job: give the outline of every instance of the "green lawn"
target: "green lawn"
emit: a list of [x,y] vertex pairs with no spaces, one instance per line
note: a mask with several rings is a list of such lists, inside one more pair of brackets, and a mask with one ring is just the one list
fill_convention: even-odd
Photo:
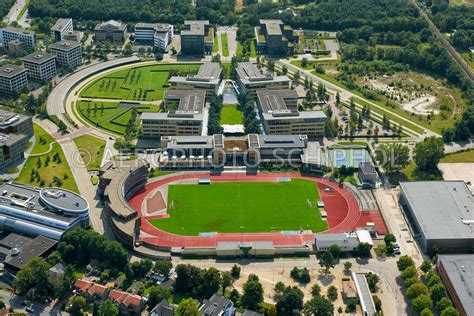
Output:
[[169,75],[171,70],[177,71],[184,75],[188,73],[195,73],[198,71],[200,64],[161,64],[158,65],[134,67],[117,71],[100,78],[91,83],[80,95],[82,97],[135,100],[153,101],[163,99],[164,90],[168,89],[167,84]]
[[222,107],[220,123],[222,126],[223,124],[234,125],[243,124],[243,113],[239,110],[238,110],[236,105],[226,105]]
[[465,150],[450,154],[446,155],[441,161],[441,163],[474,163],[474,149],[469,149],[471,150]]
[[83,160],[87,165],[86,166],[88,170],[95,170],[100,169],[100,167],[106,143],[106,141],[91,135],[86,134],[78,137],[74,139],[75,144],[81,152],[81,156]]
[[43,153],[49,150],[50,144],[54,142],[56,142],[55,141],[52,136],[48,134],[45,130],[38,125],[38,124],[34,123],[33,126],[35,138],[36,140],[35,145],[32,150],[31,154],[36,154]]
[[26,0],[25,4],[17,17],[17,19],[21,19],[26,12],[26,10],[27,10],[31,0]]
[[223,33],[221,34],[222,50],[223,50],[222,53],[224,57],[228,57],[229,55],[228,38],[228,37],[227,33]]
[[214,36],[213,49],[213,53],[217,53],[219,52],[218,41],[218,37],[216,36]]
[[[18,182],[40,187],[57,186],[79,193],[78,189],[71,171],[69,167],[61,147],[57,142],[52,145],[52,150],[50,153],[34,157],[32,156],[28,158],[19,176],[16,180]],[[35,134],[39,139],[39,135],[47,135],[49,136],[48,141],[54,140],[38,125],[35,125]],[[37,141],[32,151],[39,153],[44,152],[45,145],[41,144]],[[38,171],[38,176],[32,176],[32,170]],[[56,153],[59,155],[59,160],[54,161],[54,157]],[[61,182],[60,184],[55,181],[56,176]],[[49,155],[49,162],[46,167],[46,161]],[[41,161],[40,167],[38,167],[38,162]],[[47,147],[49,149],[49,141]]]
[[319,210],[315,204],[320,200],[317,185],[312,181],[293,178],[291,182],[271,183],[213,183],[209,185],[170,185],[168,193],[168,211],[171,218],[150,220],[151,224],[166,231],[182,235],[198,235],[203,232],[238,233],[265,232],[307,229],[317,232],[327,230],[327,223],[321,220]]
[[[118,102],[96,102],[78,101],[76,105],[78,111],[81,117],[86,120],[89,124],[117,134],[123,135],[132,113],[132,107],[119,107]],[[159,111],[159,107],[155,105],[141,105],[134,108],[140,113],[147,112],[155,112]]]

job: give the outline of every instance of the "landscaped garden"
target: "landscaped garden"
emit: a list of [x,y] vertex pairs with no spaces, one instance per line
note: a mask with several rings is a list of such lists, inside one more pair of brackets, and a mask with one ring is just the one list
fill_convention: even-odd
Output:
[[222,107],[221,113],[220,124],[223,125],[225,124],[230,125],[236,125],[243,124],[243,113],[239,110],[237,109],[237,105],[226,105]]
[[[24,184],[42,187],[60,187],[79,193],[78,189],[73,176],[61,147],[58,143],[38,125],[34,124],[36,140],[35,146],[31,152],[37,156],[30,156],[27,160],[19,176],[16,181]],[[52,142],[51,152],[49,151],[49,147]]]
[[104,140],[91,135],[86,134],[73,139],[75,143],[81,154],[81,156],[88,170],[98,170],[100,167],[106,143]]

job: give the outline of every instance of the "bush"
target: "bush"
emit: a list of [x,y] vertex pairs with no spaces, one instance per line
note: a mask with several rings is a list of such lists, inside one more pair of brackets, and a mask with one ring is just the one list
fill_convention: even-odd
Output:
[[336,300],[338,296],[338,291],[336,287],[332,285],[332,286],[329,287],[327,293],[327,297],[332,300]]
[[240,278],[240,276],[241,268],[235,264],[234,265],[231,270],[231,274],[234,279],[236,279]]
[[305,267],[301,269],[294,267],[290,273],[290,276],[297,282],[306,284],[310,282],[310,275],[309,270]]

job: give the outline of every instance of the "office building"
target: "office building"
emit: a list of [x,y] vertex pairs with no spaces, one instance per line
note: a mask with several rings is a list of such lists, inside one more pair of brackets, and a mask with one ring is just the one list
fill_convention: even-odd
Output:
[[83,37],[83,33],[79,31],[71,31],[64,34],[63,39],[64,40],[72,41],[77,42],[81,42],[81,41]]
[[26,44],[22,41],[18,39],[17,39],[9,41],[8,44],[8,50],[11,55],[18,56],[23,55],[26,51]]
[[72,19],[68,18],[59,18],[51,29],[51,37],[53,40],[55,42],[63,40],[65,35],[73,31],[73,23]]
[[172,109],[167,112],[143,112],[140,117],[142,124],[142,137],[145,139],[155,139],[159,141],[161,136],[190,135],[201,135],[203,132],[203,123],[206,92],[203,90],[192,90],[188,91],[180,90],[167,90],[164,96],[165,102],[165,106]]
[[455,254],[451,255],[438,255],[437,269],[455,308],[459,311],[459,315],[464,316],[472,315],[474,311],[474,254]]
[[24,152],[27,147],[29,139],[33,136],[33,129],[32,118],[27,116],[3,110],[0,110],[0,144],[1,148],[0,157],[0,172],[3,173],[9,169],[15,167],[24,160]]
[[184,21],[184,28],[181,32],[181,54],[197,55],[208,54],[212,53],[213,49],[214,37],[214,30],[209,26],[209,21],[205,20],[193,20],[189,21]]
[[168,81],[172,88],[176,90],[187,90],[202,89],[206,91],[207,98],[217,91],[221,80],[221,76],[222,70],[219,63],[207,62],[202,64],[197,74],[193,75],[188,75],[187,77],[173,76]]
[[23,68],[16,65],[8,64],[0,67],[0,94],[7,95],[12,95],[16,93],[20,93],[24,90],[26,90],[28,85],[27,70]]
[[24,64],[24,66],[28,71],[28,77],[33,80],[41,82],[42,81],[47,81],[51,79],[56,76],[56,57],[52,54],[44,52],[38,51],[21,58]]
[[57,65],[67,69],[70,65],[75,68],[81,65],[82,61],[82,51],[80,42],[73,41],[67,40],[63,40],[53,44],[49,46],[52,54],[56,56]]
[[474,252],[474,235],[473,231],[474,219],[474,197],[464,181],[419,181],[415,182],[400,182],[400,203],[409,221],[422,250],[429,253],[435,245],[440,253],[461,253]]
[[258,50],[273,55],[286,55],[293,54],[295,50],[295,43],[298,43],[299,37],[289,25],[285,25],[281,20],[268,20],[262,19],[260,21],[260,25],[255,28],[256,41]]
[[137,23],[135,26],[135,43],[140,45],[151,45],[158,48],[163,51],[165,51],[167,46],[171,44],[174,33],[174,26],[170,24],[166,24],[158,23],[159,24],[151,23]]
[[35,50],[35,44],[36,46],[35,37],[35,32],[30,30],[8,26],[4,28],[0,29],[0,43],[5,47],[7,47],[9,42],[15,40],[19,40],[24,42],[26,50],[30,52]]
[[264,130],[266,134],[273,135],[277,134],[284,135],[306,135],[310,138],[322,137],[324,134],[324,128],[326,117],[323,111],[298,111],[298,96],[295,90],[257,90],[257,101],[259,112]]
[[104,41],[108,40],[112,42],[125,42],[127,35],[127,25],[123,22],[111,20],[97,24],[94,29],[95,39],[97,41]]
[[59,188],[38,188],[17,183],[9,182],[0,186],[0,229],[12,232],[20,233],[32,236],[36,236],[41,235],[55,240],[59,240],[63,233],[75,227],[85,227],[89,226],[89,206],[87,201],[79,195],[73,192]]
[[236,69],[237,75],[237,82],[240,89],[243,92],[249,93],[252,97],[256,98],[257,94],[256,93],[257,90],[272,90],[289,89],[291,80],[286,76],[275,76],[270,72],[265,73],[261,70],[254,64],[250,62],[243,62],[238,64]]

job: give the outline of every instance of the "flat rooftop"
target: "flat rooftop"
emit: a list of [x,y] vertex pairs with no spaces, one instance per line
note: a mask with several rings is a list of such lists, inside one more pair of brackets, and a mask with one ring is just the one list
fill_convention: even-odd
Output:
[[[287,100],[297,101],[298,97],[298,93],[294,90],[257,90],[257,95],[260,106],[262,110],[267,113],[274,113],[278,112],[283,113],[292,112],[287,105]],[[293,109],[296,111],[298,109]]]
[[306,136],[300,135],[258,135],[258,140],[259,148],[305,148],[306,146],[305,144]]
[[51,49],[55,49],[64,51],[68,51],[77,47],[81,45],[80,42],[69,40],[62,40],[52,44],[49,46]]
[[266,29],[268,35],[282,35],[281,26],[281,25],[285,24],[280,20],[266,19],[261,19],[259,23],[265,25]]
[[474,223],[474,198],[466,184],[462,181],[418,181],[416,182],[401,182],[400,187],[406,198],[406,201],[410,206],[419,225],[427,239],[474,239],[474,230],[471,228]]
[[238,63],[236,70],[238,75],[240,79],[246,79],[250,81],[256,81],[269,80],[273,79],[273,75],[271,73],[267,72],[268,73],[263,73],[254,63],[250,62],[240,62],[242,63]]
[[198,149],[210,149],[214,148],[214,141],[213,136],[165,136],[161,139],[167,139],[167,144],[166,149],[184,149],[188,148],[193,149],[197,148]]
[[20,114],[13,112],[8,111],[6,110],[0,109],[0,127],[5,125],[9,125],[13,123],[18,121],[20,118]]
[[59,18],[51,29],[51,31],[62,31],[63,28],[71,22],[72,22],[72,19],[68,18]]
[[7,265],[15,268],[19,270],[20,269],[34,258],[39,257],[48,252],[57,245],[57,241],[46,237],[41,236],[37,236],[35,239],[21,247],[20,252],[16,255],[10,255],[6,258],[5,263]]
[[23,140],[26,136],[22,134],[8,134],[0,133],[0,145],[7,146],[11,146]]
[[6,64],[8,65],[1,66],[0,69],[0,77],[9,78],[15,77],[15,76],[24,72],[27,70],[19,66],[11,64]]
[[206,34],[206,26],[210,24],[208,20],[186,20],[183,24],[189,28],[181,31],[181,35],[200,35],[205,36]]
[[107,30],[113,30],[122,31],[126,30],[127,26],[128,25],[124,23],[119,21],[114,20],[111,20],[107,21],[97,24],[95,28],[96,31]]
[[164,95],[164,98],[167,102],[178,101],[178,108],[176,113],[187,113],[198,114],[202,113],[205,103],[206,92],[203,90],[167,90]]
[[35,33],[36,32],[26,29],[9,26],[6,27],[1,29],[0,30],[17,33],[21,33],[21,34],[33,36]]
[[[61,207],[62,210],[66,209],[73,213],[75,211],[80,212],[89,206],[88,205],[87,201],[75,193],[61,189],[60,192],[69,192],[64,196],[58,195],[57,197],[49,196],[49,193],[57,192],[58,189],[53,188],[43,189],[32,187],[17,183],[9,182],[0,186],[0,206],[3,206],[15,209],[22,212],[35,214],[68,223],[75,221],[75,217],[66,216],[59,213],[52,209],[53,206]],[[80,205],[75,205],[77,201]]]
[[474,254],[446,255],[438,254],[438,260],[443,266],[464,308],[466,312],[474,311]]
[[52,54],[46,52],[38,51],[33,53],[32,53],[25,56],[21,58],[22,61],[37,64],[42,64],[55,58],[56,57]]
[[187,77],[174,76],[169,79],[169,83],[208,83],[217,85],[220,81],[220,78],[222,70],[219,63],[210,62],[206,62],[201,65],[199,70],[197,74],[191,75],[185,76]]

